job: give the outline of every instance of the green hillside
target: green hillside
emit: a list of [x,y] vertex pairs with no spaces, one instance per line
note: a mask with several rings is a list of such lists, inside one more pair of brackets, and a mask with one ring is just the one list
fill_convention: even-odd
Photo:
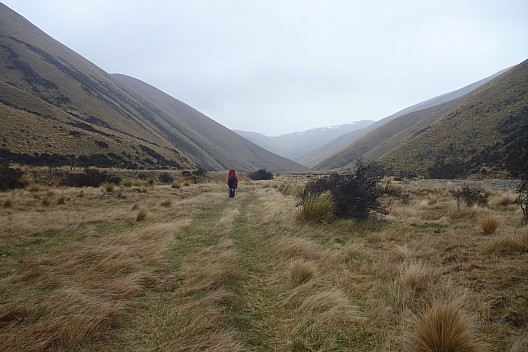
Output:
[[391,147],[398,147],[410,137],[410,130],[422,128],[446,111],[454,102],[448,102],[422,110],[410,113],[386,123],[360,138],[337,154],[325,160],[318,165],[316,169],[329,169],[345,167],[349,167],[357,158],[362,157],[373,160],[377,160],[379,156],[383,155],[389,151]]
[[416,174],[432,177],[462,177],[477,173],[501,173],[507,171],[514,176],[520,173],[528,160],[527,148],[528,132],[528,60],[490,80],[491,81],[459,98],[401,116],[373,130],[337,154],[319,164],[317,169],[349,168],[354,161],[361,156],[369,160],[376,160],[396,174]]
[[528,60],[527,60],[461,99],[445,113],[418,133],[414,134],[404,145],[391,151],[379,159],[381,163],[397,172],[414,172],[431,177],[459,177],[471,174],[508,170],[514,177],[526,168],[528,157]]
[[103,166],[202,168],[213,170],[232,168],[251,170],[263,167],[275,171],[299,171],[305,169],[296,163],[268,152],[246,140],[192,108],[140,81],[109,74],[47,35],[22,17],[4,5],[0,3],[0,87],[1,91],[0,106],[2,128],[0,132],[0,157],[19,162],[30,163],[62,163],[74,160],[79,163]]

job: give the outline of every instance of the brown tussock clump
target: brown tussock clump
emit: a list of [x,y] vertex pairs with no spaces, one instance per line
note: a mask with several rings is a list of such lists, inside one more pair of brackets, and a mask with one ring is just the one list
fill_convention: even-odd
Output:
[[60,194],[58,198],[57,199],[57,205],[64,205],[66,200],[65,196],[64,194]]
[[140,209],[142,210],[139,210],[136,216],[136,221],[139,222],[143,221],[145,220],[147,215],[147,211],[144,209]]
[[415,259],[416,255],[414,250],[405,245],[398,245],[393,248],[389,251],[385,255],[382,259],[376,266],[375,274],[381,278],[392,278],[398,275],[402,263],[408,262]]
[[364,321],[358,309],[352,304],[341,290],[337,289],[330,290],[317,293],[305,299],[298,309],[296,316],[299,320],[293,330],[293,334],[305,333],[311,331],[326,331],[339,330],[345,328],[351,324],[358,324]]
[[311,280],[315,276],[317,271],[316,266],[313,262],[307,261],[303,259],[297,259],[291,261],[289,267],[289,281],[292,286],[297,286],[305,283]]
[[516,234],[508,235],[503,235],[492,239],[490,243],[484,248],[484,252],[489,254],[493,253],[502,254],[510,254],[519,253],[524,250],[528,250],[528,231],[524,231]]
[[300,237],[284,236],[277,241],[275,245],[276,250],[281,256],[289,258],[304,258],[308,260],[315,260],[320,258],[322,250],[318,244],[308,239]]
[[11,198],[6,198],[6,199],[3,204],[3,205],[5,208],[9,208],[12,207],[13,202]]
[[486,215],[480,219],[479,224],[480,227],[483,231],[485,235],[489,235],[494,233],[498,228],[500,224],[499,221],[495,216],[491,215]]
[[438,273],[433,269],[427,266],[420,262],[413,262],[409,264],[402,265],[400,269],[400,278],[403,285],[412,289],[420,291],[425,291],[429,286],[437,281],[438,277]]
[[448,351],[467,352],[482,351],[482,346],[477,339],[471,317],[465,311],[459,301],[455,300],[448,302],[438,301],[433,303],[430,307],[418,315],[413,317],[411,324],[412,328],[410,333],[406,338],[406,351],[423,352]]
[[169,208],[172,206],[172,201],[169,199],[168,199],[164,200],[164,201],[160,203],[160,206],[164,207]]
[[[22,272],[11,280],[14,284],[33,283],[35,288],[24,291],[27,302],[15,302],[0,309],[0,319],[2,326],[0,333],[0,350],[7,351],[42,350],[50,349],[63,350],[74,350],[82,343],[95,339],[103,333],[108,333],[113,328],[120,325],[124,314],[133,304],[131,296],[142,289],[147,283],[157,279],[155,271],[166,264],[165,255],[176,231],[185,227],[189,223],[184,221],[177,223],[160,223],[118,235],[86,241],[75,242],[58,248],[54,251],[39,257],[30,257],[21,261]],[[35,298],[36,290],[46,290],[46,296],[42,299]]]

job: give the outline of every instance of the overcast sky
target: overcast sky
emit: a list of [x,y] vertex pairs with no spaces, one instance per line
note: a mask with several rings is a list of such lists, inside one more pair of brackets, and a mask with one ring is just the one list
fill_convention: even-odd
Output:
[[528,58],[528,0],[402,0],[398,1],[354,0],[178,0],[171,1],[99,0],[8,0],[3,2],[44,31],[108,72],[126,74],[145,81],[193,107],[227,127],[271,135],[367,119],[377,120],[422,101],[463,87]]

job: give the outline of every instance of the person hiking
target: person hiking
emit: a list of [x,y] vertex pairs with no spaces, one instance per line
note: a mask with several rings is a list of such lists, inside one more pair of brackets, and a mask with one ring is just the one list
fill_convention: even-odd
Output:
[[229,170],[229,172],[227,180],[227,184],[229,188],[229,197],[234,198],[238,184],[238,178],[236,175],[236,174],[235,170]]

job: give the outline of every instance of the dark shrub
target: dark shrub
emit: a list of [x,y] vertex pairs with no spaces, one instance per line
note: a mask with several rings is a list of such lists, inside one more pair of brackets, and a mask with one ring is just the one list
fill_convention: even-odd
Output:
[[165,172],[164,172],[159,175],[159,179],[161,183],[169,184],[173,182],[174,180],[174,178],[169,173]]
[[273,179],[273,174],[265,169],[260,169],[258,170],[253,172],[249,174],[249,177],[253,180],[269,180]]
[[105,183],[109,183],[118,184],[121,182],[121,178],[118,176],[112,175],[107,172],[101,171],[94,169],[85,169],[83,173],[74,173],[67,176],[61,183],[62,184],[67,186],[78,187],[84,187],[89,186],[94,187],[98,187]]
[[488,195],[481,187],[477,186],[473,186],[465,185],[459,189],[451,191],[451,193],[456,200],[459,205],[461,201],[464,202],[466,206],[470,207],[476,204],[482,205],[486,205],[488,202]]
[[11,189],[22,188],[27,184],[21,180],[22,176],[24,175],[24,171],[18,169],[14,169],[9,167],[9,163],[3,163],[0,167],[0,191],[5,191]]
[[199,182],[199,180],[205,178],[207,174],[206,170],[202,168],[197,168],[199,169],[192,171],[184,170],[180,173],[186,178],[192,180],[195,184]]
[[356,170],[354,174],[339,174],[335,173],[329,176],[311,181],[306,185],[303,195],[301,197],[301,204],[312,195],[330,192],[335,203],[335,215],[339,218],[345,218],[366,219],[371,216],[377,214],[387,214],[387,209],[381,202],[380,198],[384,195],[391,193],[391,187],[381,185],[381,181],[383,177],[383,171],[376,163],[365,163],[359,159],[356,164]]

